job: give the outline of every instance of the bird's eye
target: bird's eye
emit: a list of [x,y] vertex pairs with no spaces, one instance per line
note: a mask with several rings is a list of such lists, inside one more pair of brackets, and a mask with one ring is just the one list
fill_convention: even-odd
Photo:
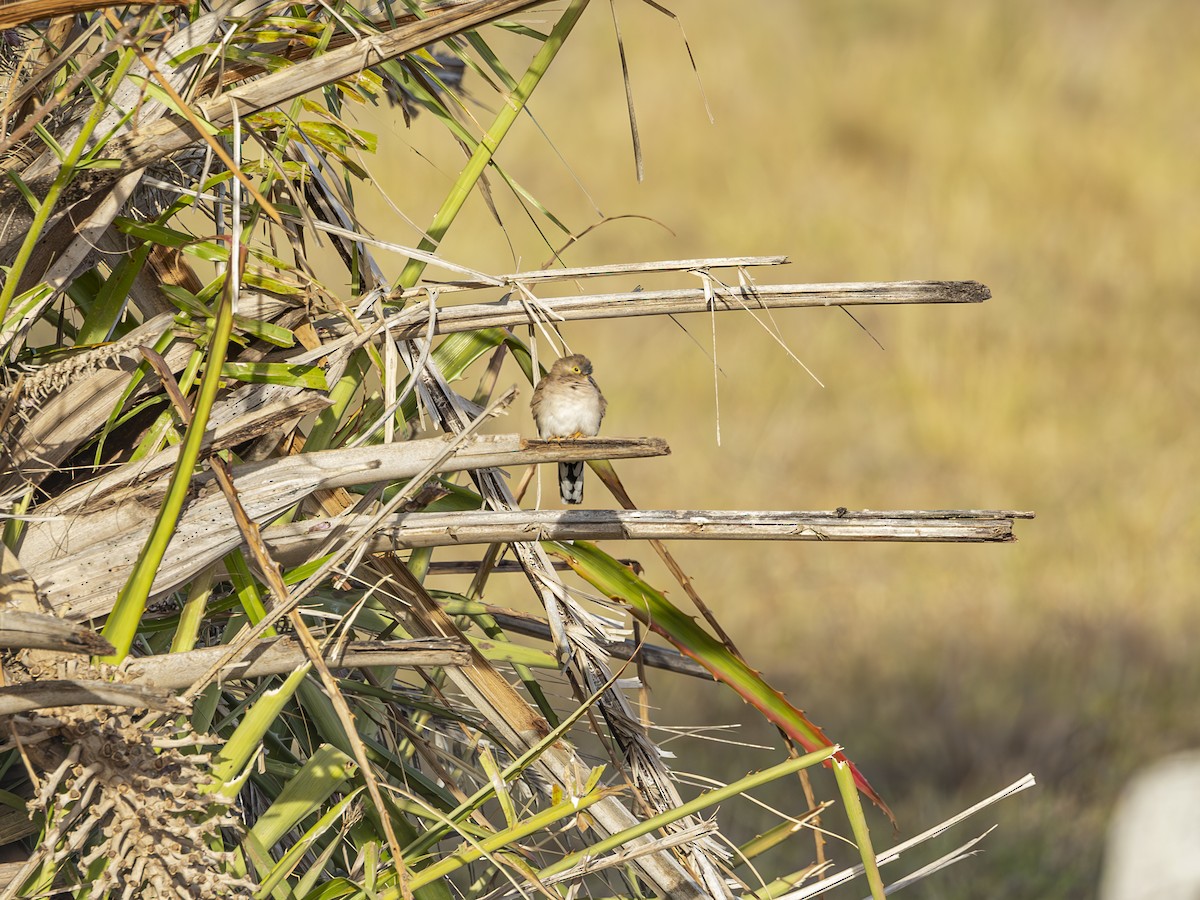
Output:
[[579,366],[575,366],[571,369],[574,373],[579,374],[581,373],[581,370]]

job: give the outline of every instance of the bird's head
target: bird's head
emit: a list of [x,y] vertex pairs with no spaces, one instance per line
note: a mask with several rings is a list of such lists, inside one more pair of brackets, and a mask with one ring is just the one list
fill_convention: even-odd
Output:
[[581,354],[575,354],[557,359],[552,367],[552,374],[560,376],[587,376],[592,374],[593,370],[592,364],[588,358]]

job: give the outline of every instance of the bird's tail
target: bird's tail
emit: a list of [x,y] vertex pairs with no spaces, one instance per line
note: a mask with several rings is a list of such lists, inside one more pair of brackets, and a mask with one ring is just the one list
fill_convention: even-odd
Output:
[[569,504],[581,504],[583,497],[584,469],[585,463],[581,461],[574,462],[560,462],[558,468],[560,495],[563,502]]

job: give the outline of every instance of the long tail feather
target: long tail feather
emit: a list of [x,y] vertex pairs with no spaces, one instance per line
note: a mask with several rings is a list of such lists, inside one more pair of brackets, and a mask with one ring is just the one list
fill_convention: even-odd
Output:
[[581,504],[583,497],[584,461],[576,462],[560,462],[558,469],[559,477],[560,495],[563,502],[569,504]]

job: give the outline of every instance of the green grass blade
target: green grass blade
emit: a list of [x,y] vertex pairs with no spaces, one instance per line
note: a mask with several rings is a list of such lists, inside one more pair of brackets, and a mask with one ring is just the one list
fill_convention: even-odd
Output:
[[[155,421],[148,429],[131,456],[131,461],[138,461],[158,451],[166,442],[179,443],[179,438],[175,430],[176,416],[173,408],[168,402]],[[108,436],[119,422],[126,400],[134,394],[149,370],[149,364],[143,361],[132,375],[130,382],[101,433],[94,464],[100,465],[104,445]],[[193,350],[186,365],[177,379],[181,391],[187,396],[203,363],[204,355],[199,349]],[[171,335],[168,331],[154,348],[161,354],[171,339]]]
[[[293,894],[297,897],[308,897],[319,880],[323,881],[329,878],[325,868],[329,860],[339,848],[340,841],[330,840],[313,863],[307,866],[305,872],[295,884]],[[283,871],[285,864],[291,864],[291,849],[281,859],[276,871]],[[328,814],[310,829],[310,833],[315,832],[327,818]],[[298,844],[303,844],[306,838],[302,838]],[[349,798],[357,797],[356,793]],[[317,839],[322,835],[316,834]]]

